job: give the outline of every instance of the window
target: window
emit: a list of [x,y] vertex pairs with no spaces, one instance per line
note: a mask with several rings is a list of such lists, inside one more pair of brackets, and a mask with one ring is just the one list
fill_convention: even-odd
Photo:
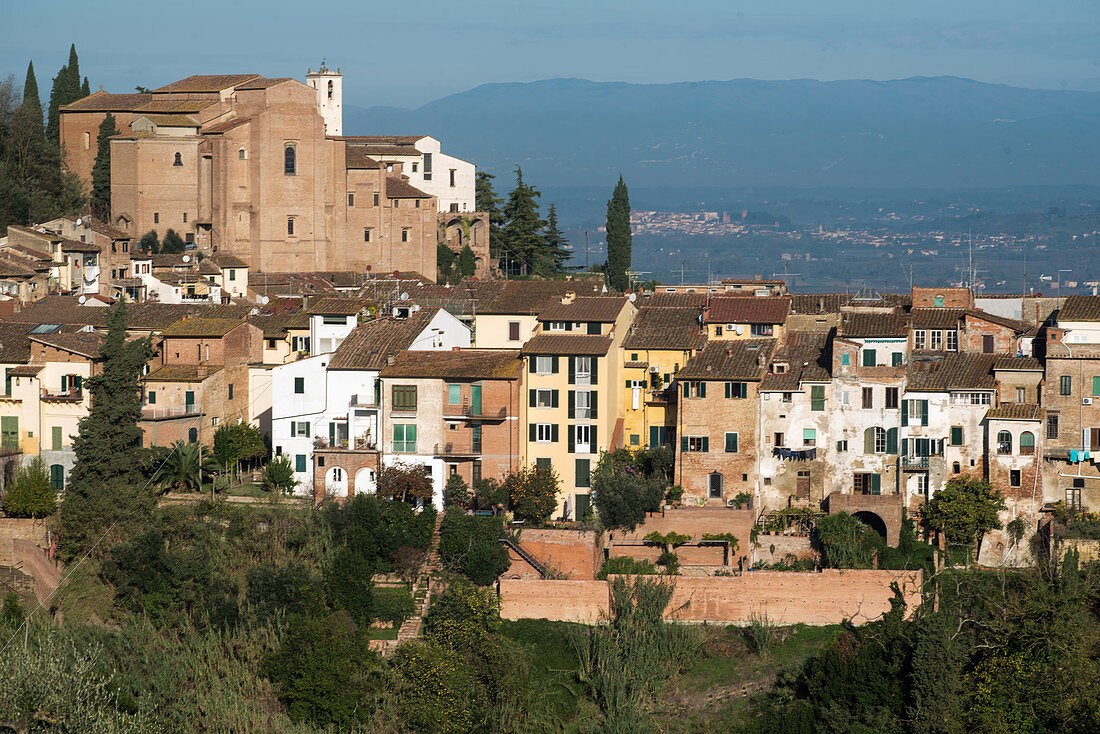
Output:
[[706,398],[706,383],[699,381],[689,381],[684,383],[684,397],[691,398]]
[[532,403],[531,407],[544,408],[548,408],[557,407],[558,400],[556,390],[546,389],[535,389],[531,391]]
[[90,131],[86,131],[82,133],[83,147],[86,150],[90,150],[91,136]]
[[1057,413],[1047,414],[1046,429],[1046,438],[1049,440],[1057,439],[1059,434],[1059,416]]
[[630,445],[635,446],[640,446],[640,434],[630,434]]
[[575,449],[577,453],[594,453],[592,443],[593,433],[591,425],[575,425]]
[[723,483],[723,477],[721,473],[713,472],[708,477],[708,494],[710,498],[720,499],[722,497]]
[[1059,384],[1060,386],[1060,395],[1067,396],[1072,394],[1072,377],[1068,375],[1060,376]]
[[730,453],[737,453],[739,450],[739,434],[736,432],[727,432],[724,434],[725,438],[725,452]]
[[952,463],[952,470],[953,474],[957,474],[961,473],[961,463],[957,461]]
[[575,486],[581,488],[587,488],[591,486],[591,468],[590,459],[575,459]]
[[228,383],[228,400],[233,400],[234,398],[234,384],[230,383],[229,385]]
[[928,425],[928,401],[924,400],[909,399],[903,402],[902,407],[902,426]]
[[803,429],[803,445],[806,447],[812,447],[816,445],[816,429]]
[[520,322],[516,321],[510,321],[508,324],[508,341],[520,341]]
[[1006,431],[999,431],[997,438],[997,453],[1001,455],[1008,455],[1012,453],[1012,437],[1010,432]]
[[793,392],[785,392],[781,394],[781,402],[786,403],[792,402],[793,398]]
[[750,332],[752,337],[771,337],[773,334],[773,324],[752,324]]
[[927,334],[925,330],[914,330],[914,350],[925,350],[927,341],[926,340]]
[[873,388],[866,387],[862,389],[862,409],[873,409]]
[[456,186],[456,169],[449,169],[449,186],[453,188]]
[[535,357],[535,370],[536,374],[550,374],[553,372],[554,362],[554,357],[547,355],[539,355]]
[[154,212],[154,224],[159,223],[159,212]]
[[286,145],[284,149],[284,175],[291,176],[296,174],[296,148],[292,145]]
[[287,223],[287,235],[292,237],[295,233],[294,224],[294,218],[288,216]]
[[723,329],[722,325],[716,325],[715,328],[715,336],[722,336],[723,334]]
[[59,464],[53,464],[50,468],[50,481],[51,487],[55,490],[59,490],[63,489],[64,483],[64,476],[65,472],[63,466]]
[[941,295],[934,296],[933,305],[936,308],[940,308],[944,307],[944,297],[945,296]]
[[305,381],[305,377],[294,377],[294,394],[304,394],[305,390],[304,389]]
[[848,450],[848,440],[842,440],[836,442],[836,451],[839,453],[846,453]]
[[173,166],[175,167],[183,165],[182,161],[182,157],[180,152],[175,152]]
[[311,434],[310,425],[309,421],[292,421],[290,424],[290,437],[309,437]]
[[899,388],[895,387],[886,387],[885,406],[888,409],[897,409],[899,404]]
[[992,401],[992,393],[952,393],[952,404],[986,405],[990,405]]
[[565,332],[567,329],[567,322],[561,321],[552,321],[547,323],[546,330],[549,331]]
[[151,390],[147,392],[147,404],[152,405],[156,404],[156,395],[155,391]]
[[937,351],[942,349],[943,332],[940,330],[934,330],[929,332],[930,336],[930,349]]
[[333,99],[334,95],[334,82],[331,80],[329,80],[327,86],[327,96],[329,100]]
[[588,356],[576,356],[573,361],[575,374],[575,379],[578,384],[585,384],[590,382],[595,385],[594,376],[592,371],[593,365],[592,357]]
[[950,446],[963,446],[963,426],[951,426],[950,431]]
[[845,406],[850,404],[849,399],[849,391],[841,391],[841,405],[845,405]]
[[432,180],[432,153],[423,153],[423,177],[426,182]]
[[448,394],[448,405],[457,405],[461,403],[461,385],[452,384],[447,386]]
[[544,423],[532,424],[534,436],[534,442],[547,443],[554,441],[557,427],[556,424]]
[[776,432],[774,435],[774,445],[777,447],[784,447],[784,434],[781,432]]
[[229,272],[229,280],[231,281],[235,281],[236,279],[236,270],[234,269],[230,269]]
[[348,207],[354,207],[354,198],[355,196],[353,192],[349,192],[347,195],[347,202]]
[[417,386],[394,385],[391,392],[392,396],[393,409],[396,411],[415,411],[417,407]]
[[811,411],[817,412],[821,412],[825,410],[825,385],[813,385],[811,388]]
[[880,427],[868,427],[864,433],[864,454],[878,454],[887,453],[888,445],[888,435],[886,430]]
[[574,398],[574,412],[573,418],[585,420],[593,418],[591,409],[592,405],[592,392],[587,390],[575,391]]
[[[743,382],[727,382],[725,385],[725,397],[732,399],[743,399],[747,397],[747,383]],[[705,388],[702,397],[705,397]]]
[[945,334],[946,349],[949,351],[958,351],[958,332],[955,330],[947,330]]
[[373,195],[372,204],[374,207],[378,207],[380,202],[380,194],[376,191]]
[[1009,474],[1010,482],[1010,486],[1016,488],[1021,486],[1021,470],[1010,470]]
[[1100,396],[1100,376],[1094,376],[1092,379],[1092,394],[1095,398],[1095,396]]
[[856,494],[873,495],[877,495],[881,494],[881,475],[876,473],[856,473],[854,476],[854,484],[853,489]]
[[1028,431],[1021,433],[1019,446],[1020,446],[1020,455],[1034,455],[1035,451],[1035,439],[1034,434]]
[[709,452],[709,438],[706,436],[683,436],[681,439],[681,450],[684,452]]
[[841,365],[845,366],[849,366],[851,363],[851,354],[841,354]]
[[875,349],[864,349],[862,353],[862,366],[867,367],[874,367],[877,363],[877,357]]
[[183,212],[183,222],[186,223],[187,223],[188,219],[188,215],[187,212]]
[[246,152],[244,148],[240,148],[238,151],[238,157],[241,161],[246,159]]
[[409,242],[409,228],[402,228],[401,233],[401,242]]
[[52,450],[57,451],[62,450],[63,438],[63,429],[59,426],[53,426],[51,430],[52,438]]
[[198,442],[198,432],[196,428],[190,428],[188,431],[188,442],[193,443]]
[[415,453],[417,449],[416,443],[417,439],[417,426],[414,424],[393,424],[393,451],[396,453]]
[[995,343],[994,336],[990,334],[982,334],[983,353],[993,353],[995,349]]
[[368,243],[372,241],[372,228],[364,228],[363,233],[363,241]]
[[295,471],[298,473],[303,473],[307,471],[307,456],[303,454],[299,454],[295,456]]

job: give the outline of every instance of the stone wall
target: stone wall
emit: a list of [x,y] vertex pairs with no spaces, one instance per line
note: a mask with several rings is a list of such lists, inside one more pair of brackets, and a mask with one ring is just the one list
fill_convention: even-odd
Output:
[[[836,624],[846,620],[861,624],[878,619],[890,609],[891,583],[899,583],[911,613],[920,602],[921,571],[826,570],[818,573],[770,572],[751,572],[735,577],[676,577],[674,593],[665,617],[690,622],[745,624],[757,615],[766,615],[774,624],[787,625],[802,623],[810,625]],[[499,585],[503,617],[507,619],[542,618],[560,621],[595,622],[608,610],[610,581],[540,581],[502,580]]]
[[797,559],[816,559],[819,555],[812,547],[810,536],[784,535],[770,535],[762,534],[758,536],[754,560],[758,563],[773,563],[786,561],[788,555],[793,556]]
[[43,520],[16,518],[0,518],[0,565],[16,565],[14,542],[18,540],[28,541],[35,545],[47,545],[47,534]]
[[524,528],[520,534],[520,545],[537,559],[556,571],[576,580],[589,580],[594,578],[602,562],[600,536],[594,531]]
[[61,572],[56,563],[48,558],[46,551],[31,541],[16,539],[13,543],[13,553],[16,563],[20,564],[24,573],[34,578],[35,584],[35,594],[39,601],[43,603],[53,594],[61,581]]

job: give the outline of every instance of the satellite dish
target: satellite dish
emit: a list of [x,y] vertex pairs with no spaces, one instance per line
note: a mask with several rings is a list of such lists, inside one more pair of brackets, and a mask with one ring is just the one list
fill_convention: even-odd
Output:
[[400,295],[400,301],[404,301],[408,300],[409,296],[408,292],[402,292]]
[[82,305],[86,303],[87,299],[87,297],[83,295],[81,295],[78,299],[78,303]]
[[744,325],[739,324],[735,327],[735,331],[737,335],[742,335],[744,332]]
[[76,220],[76,224],[77,226],[81,226],[83,223],[83,222],[82,218],[77,218]]
[[186,263],[190,262],[190,258],[191,259],[189,255],[185,255],[182,258],[182,262]]
[[637,298],[637,294],[635,293],[630,293],[628,297],[630,302],[635,302]]
[[261,305],[266,305],[269,301],[269,297],[266,296],[262,296],[260,300]]

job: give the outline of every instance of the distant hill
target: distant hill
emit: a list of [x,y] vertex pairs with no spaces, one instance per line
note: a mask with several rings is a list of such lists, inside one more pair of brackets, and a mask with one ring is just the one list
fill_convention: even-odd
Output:
[[[610,185],[621,170],[631,186],[945,187],[1099,184],[1100,176],[1100,92],[1032,90],[951,77],[917,78],[888,81],[761,81],[748,79],[667,84],[600,83],[577,79],[555,79],[530,83],[487,84],[413,109],[345,107],[344,128],[347,134],[386,133],[427,133],[444,140],[444,149],[505,177],[516,163],[522,165],[529,181],[539,186]],[[501,181],[497,191],[507,191],[507,181]]]

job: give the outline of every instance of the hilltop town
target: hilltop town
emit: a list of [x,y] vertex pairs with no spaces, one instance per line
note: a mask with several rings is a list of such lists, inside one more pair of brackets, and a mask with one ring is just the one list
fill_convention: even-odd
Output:
[[[164,730],[541,731],[539,719],[609,731],[711,731],[736,713],[745,731],[796,731],[799,701],[813,701],[816,731],[829,730],[837,714],[805,686],[776,695],[786,681],[827,679],[848,691],[881,658],[874,635],[885,635],[901,663],[889,672],[906,692],[925,680],[949,637],[959,681],[951,719],[979,728],[1001,714],[974,705],[1010,666],[1025,667],[1050,603],[1086,616],[1092,579],[1064,591],[1100,549],[1100,296],[989,295],[965,284],[915,283],[903,293],[812,293],[763,276],[616,288],[614,268],[567,269],[552,247],[537,265],[495,241],[499,200],[486,199],[475,163],[451,156],[431,133],[343,134],[342,73],[322,66],[298,80],[249,74],[197,75],[137,93],[90,92],[56,110],[65,169],[90,190],[109,161],[109,207],[8,226],[0,242],[0,454],[4,515],[0,522],[10,598],[0,611],[0,630],[49,637],[58,617],[93,631],[68,639],[66,675],[102,655],[112,673],[88,709],[130,731]],[[628,213],[626,232],[718,234],[789,228],[762,215]],[[1009,626],[1032,646],[989,659],[985,652]],[[1096,710],[1035,714],[1086,732]],[[19,669],[27,679],[55,652],[37,641]],[[1091,644],[1059,629],[1073,658],[1087,660]],[[754,656],[716,684],[699,660],[728,666]],[[810,671],[801,679],[768,657],[775,648]],[[897,722],[919,707],[908,699],[881,704]],[[1037,585],[982,586],[989,573]],[[32,716],[78,718],[61,702]],[[957,642],[940,620],[967,631]],[[644,669],[626,684],[613,676]]]

